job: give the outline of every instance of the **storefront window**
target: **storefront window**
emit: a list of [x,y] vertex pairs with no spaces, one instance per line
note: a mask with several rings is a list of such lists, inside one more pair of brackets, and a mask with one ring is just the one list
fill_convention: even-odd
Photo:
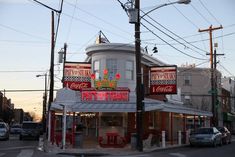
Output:
[[103,115],[105,116],[101,116],[101,126],[105,127],[106,126],[118,126],[122,127],[123,125],[123,117],[120,115],[113,115],[115,116],[107,115]]
[[115,59],[108,59],[106,60],[106,64],[109,74],[109,79],[114,79],[116,74],[118,70],[117,69],[117,60]]
[[133,61],[126,61],[126,67],[125,76],[127,80],[133,80],[133,77],[134,73],[133,75],[134,70]]
[[93,67],[94,71],[94,72],[96,79],[99,79],[100,77],[100,72],[99,74],[100,69],[100,65],[99,61],[94,61],[93,66],[94,64],[94,69]]

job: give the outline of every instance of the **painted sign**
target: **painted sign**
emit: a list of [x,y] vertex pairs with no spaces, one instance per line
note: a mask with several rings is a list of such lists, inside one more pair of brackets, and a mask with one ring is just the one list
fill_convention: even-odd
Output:
[[82,89],[81,92],[81,101],[89,102],[96,101],[116,102],[124,102],[129,101],[129,89],[127,88],[118,88],[118,87],[114,90],[97,90],[94,88]]
[[152,67],[150,73],[150,93],[153,94],[176,94],[177,92],[177,66],[164,66],[159,67]]
[[76,62],[66,62],[64,67],[64,71],[63,86],[66,87],[67,87],[73,90],[79,90],[83,88],[90,88],[91,86],[91,65],[90,63]]

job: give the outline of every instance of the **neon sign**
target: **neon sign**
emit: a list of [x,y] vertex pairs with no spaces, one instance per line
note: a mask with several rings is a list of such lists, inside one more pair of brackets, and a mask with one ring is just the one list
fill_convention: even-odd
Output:
[[94,80],[94,85],[96,89],[108,88],[109,89],[115,89],[117,86],[117,82],[121,77],[121,76],[118,72],[115,76],[115,79],[111,80],[108,79],[108,70],[106,69],[104,69],[103,74],[104,74],[104,78],[101,80],[95,79],[95,74],[91,74],[91,79]]
[[100,101],[117,102],[123,102],[129,101],[129,89],[127,88],[116,88],[116,90],[97,90],[93,88],[90,88],[86,89],[82,89],[81,92],[81,101],[91,102],[92,101]]

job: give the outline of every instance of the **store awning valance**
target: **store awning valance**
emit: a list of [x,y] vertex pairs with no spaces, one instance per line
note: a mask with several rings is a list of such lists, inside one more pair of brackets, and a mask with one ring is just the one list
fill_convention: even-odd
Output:
[[[97,102],[99,101],[91,102],[82,102],[80,99],[80,92],[78,92],[65,88],[64,88],[57,92],[57,93],[55,101],[51,104],[51,110],[63,110],[63,106],[66,106],[66,110],[69,112],[136,112],[136,105],[135,98],[131,98],[131,101],[127,102]],[[183,106],[181,103],[175,103],[165,102],[153,99],[145,98],[144,103],[144,108],[143,106],[144,111],[157,111],[170,112],[182,114],[194,115],[203,116],[207,116],[211,117],[212,113],[208,111],[204,111],[196,109]]]

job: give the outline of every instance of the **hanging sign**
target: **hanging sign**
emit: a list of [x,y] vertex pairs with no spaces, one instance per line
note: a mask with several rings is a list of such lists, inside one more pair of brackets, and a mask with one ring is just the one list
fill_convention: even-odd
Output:
[[67,87],[73,90],[79,90],[83,88],[90,88],[91,86],[91,65],[90,63],[82,62],[66,62],[64,67],[64,71],[63,86],[66,87]]
[[152,67],[150,71],[150,93],[153,94],[176,94],[177,92],[177,66],[162,66],[158,67]]

